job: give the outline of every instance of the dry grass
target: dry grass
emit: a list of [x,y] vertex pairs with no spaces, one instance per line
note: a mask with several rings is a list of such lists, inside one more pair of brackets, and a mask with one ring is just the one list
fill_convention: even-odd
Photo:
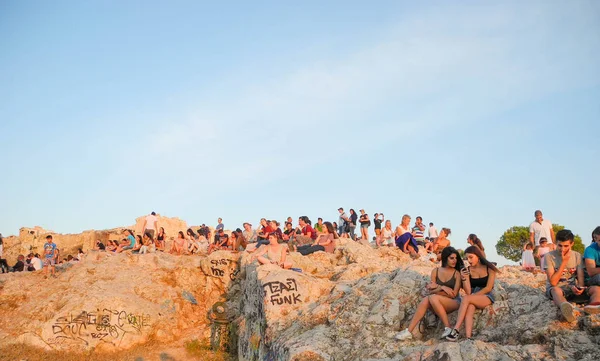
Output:
[[167,350],[159,345],[146,344],[136,346],[131,349],[112,353],[97,353],[93,352],[83,353],[59,351],[45,351],[39,348],[21,344],[0,347],[0,360],[5,361],[47,361],[51,360],[70,361],[200,361],[234,361],[233,357],[225,353],[210,351],[209,347],[196,340],[186,343],[185,350],[181,349],[173,349]]
[[229,355],[223,352],[217,351],[215,352],[210,349],[210,345],[205,341],[198,341],[197,339],[190,341],[185,343],[185,348],[188,354],[196,359],[206,361],[224,361],[233,360],[232,356]]

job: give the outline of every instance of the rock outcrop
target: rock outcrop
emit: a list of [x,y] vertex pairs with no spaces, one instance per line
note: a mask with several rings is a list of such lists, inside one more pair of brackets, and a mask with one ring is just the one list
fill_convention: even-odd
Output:
[[512,267],[503,267],[496,284],[496,304],[476,313],[474,339],[453,343],[437,340],[444,327],[430,314],[418,329],[416,340],[404,342],[395,341],[392,336],[407,325],[421,299],[420,294],[434,265],[426,259],[413,260],[396,249],[374,249],[342,238],[334,254],[319,252],[308,256],[292,253],[290,257],[301,272],[281,269],[273,265],[260,266],[251,261],[251,254],[220,251],[207,256],[174,256],[162,253],[139,255],[89,251],[83,261],[58,266],[58,279],[44,279],[41,272],[0,274],[0,345],[24,343],[46,349],[107,352],[149,343],[181,347],[186,340],[210,338],[209,310],[218,301],[224,302],[233,336],[230,344],[240,360],[473,360],[600,360],[600,315],[582,315],[574,325],[560,321],[556,307],[543,296],[545,275],[533,275]]

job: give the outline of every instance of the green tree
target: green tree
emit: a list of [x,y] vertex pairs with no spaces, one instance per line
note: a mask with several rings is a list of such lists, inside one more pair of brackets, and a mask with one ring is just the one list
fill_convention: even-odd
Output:
[[[529,227],[525,226],[514,226],[510,228],[501,236],[496,245],[496,250],[498,254],[512,261],[518,262],[522,259],[523,245],[528,242],[530,239]],[[579,235],[575,235],[573,249],[582,254],[585,248]],[[560,230],[565,229],[564,225],[552,224],[555,235]]]

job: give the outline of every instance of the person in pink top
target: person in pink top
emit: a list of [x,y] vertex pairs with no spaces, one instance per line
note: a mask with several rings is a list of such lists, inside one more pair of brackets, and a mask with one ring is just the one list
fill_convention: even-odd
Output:
[[323,233],[319,234],[319,235],[312,245],[305,245],[297,247],[297,251],[303,255],[307,255],[319,251],[323,251],[329,253],[333,253],[335,249],[335,239],[338,238],[335,232],[333,225],[329,222],[323,222]]

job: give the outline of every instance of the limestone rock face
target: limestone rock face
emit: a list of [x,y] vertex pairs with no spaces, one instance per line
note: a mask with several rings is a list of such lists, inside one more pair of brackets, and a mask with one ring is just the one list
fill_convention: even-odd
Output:
[[[85,252],[94,248],[97,239],[105,243],[109,240],[120,240],[124,238],[122,232],[125,228],[133,230],[135,234],[142,234],[142,228],[146,216],[137,217],[135,225],[104,230],[91,230],[85,231],[79,234],[62,234],[51,231],[38,226],[31,228],[24,227],[20,229],[18,237],[9,237],[5,238],[4,256],[8,261],[10,265],[16,263],[18,255],[26,255],[32,252],[42,254],[42,249],[46,235],[52,235],[54,243],[56,243],[61,253],[61,258],[65,258],[68,255],[77,255],[79,247]],[[164,227],[167,238],[167,245],[170,246],[170,240],[174,239],[179,231],[187,232],[188,226],[186,222],[176,217],[172,218],[158,215],[158,227]]]
[[[0,325],[0,344],[25,343],[44,348],[71,351],[80,351],[93,349],[97,351],[124,349],[151,341],[167,344],[193,338],[205,339],[210,335],[207,313],[211,306],[226,294],[238,267],[237,257],[229,257],[217,252],[208,257],[183,257],[160,253],[136,255],[126,253],[118,254],[90,251],[82,262],[63,264],[57,268],[58,278],[43,279],[43,272],[27,272],[13,273],[0,277],[0,317],[3,321]],[[224,268],[234,270],[225,277],[212,273],[211,268]]]
[[[300,274],[268,266],[261,266],[245,273],[243,305],[239,319],[238,357],[243,360],[475,360],[600,360],[600,330],[597,316],[583,315],[577,324],[568,324],[560,321],[557,308],[544,296],[545,275],[525,273],[515,267],[503,267],[495,286],[496,303],[484,310],[475,312],[474,339],[453,343],[438,340],[444,326],[430,313],[425,322],[415,330],[416,338],[411,341],[399,342],[392,338],[399,331],[407,326],[421,300],[420,291],[428,281],[433,264],[425,260],[414,260],[394,249],[374,250],[351,241],[341,240],[334,255],[314,254],[298,260],[297,264],[310,271]],[[455,321],[456,313],[450,315],[451,323]],[[290,300],[298,302],[289,305]]]
[[[475,314],[473,339],[452,343],[438,340],[444,326],[430,313],[416,330],[412,341],[397,342],[392,336],[407,326],[422,298],[420,292],[429,279],[434,264],[425,258],[413,260],[395,248],[374,249],[347,239],[339,239],[334,254],[319,252],[306,256],[291,252],[289,258],[299,270],[284,270],[274,265],[258,265],[247,252],[217,251],[208,256],[174,256],[162,253],[139,255],[89,251],[81,262],[59,265],[57,279],[44,279],[41,272],[0,274],[0,345],[24,343],[42,348],[70,351],[94,350],[98,352],[120,350],[150,342],[172,347],[182,347],[185,340],[209,338],[211,325],[207,315],[215,302],[224,302],[234,339],[230,342],[240,360],[278,360],[282,361],[329,360],[415,360],[600,360],[600,315],[581,315],[575,324],[560,321],[558,309],[544,296],[545,276],[523,272],[515,267],[503,267],[495,286],[496,303]],[[48,231],[29,228],[16,238],[30,245],[37,230],[41,236]],[[104,231],[110,237],[121,229]],[[69,239],[57,236],[59,245]],[[172,230],[185,225],[174,222]],[[456,314],[450,314],[450,321],[454,323]]]

